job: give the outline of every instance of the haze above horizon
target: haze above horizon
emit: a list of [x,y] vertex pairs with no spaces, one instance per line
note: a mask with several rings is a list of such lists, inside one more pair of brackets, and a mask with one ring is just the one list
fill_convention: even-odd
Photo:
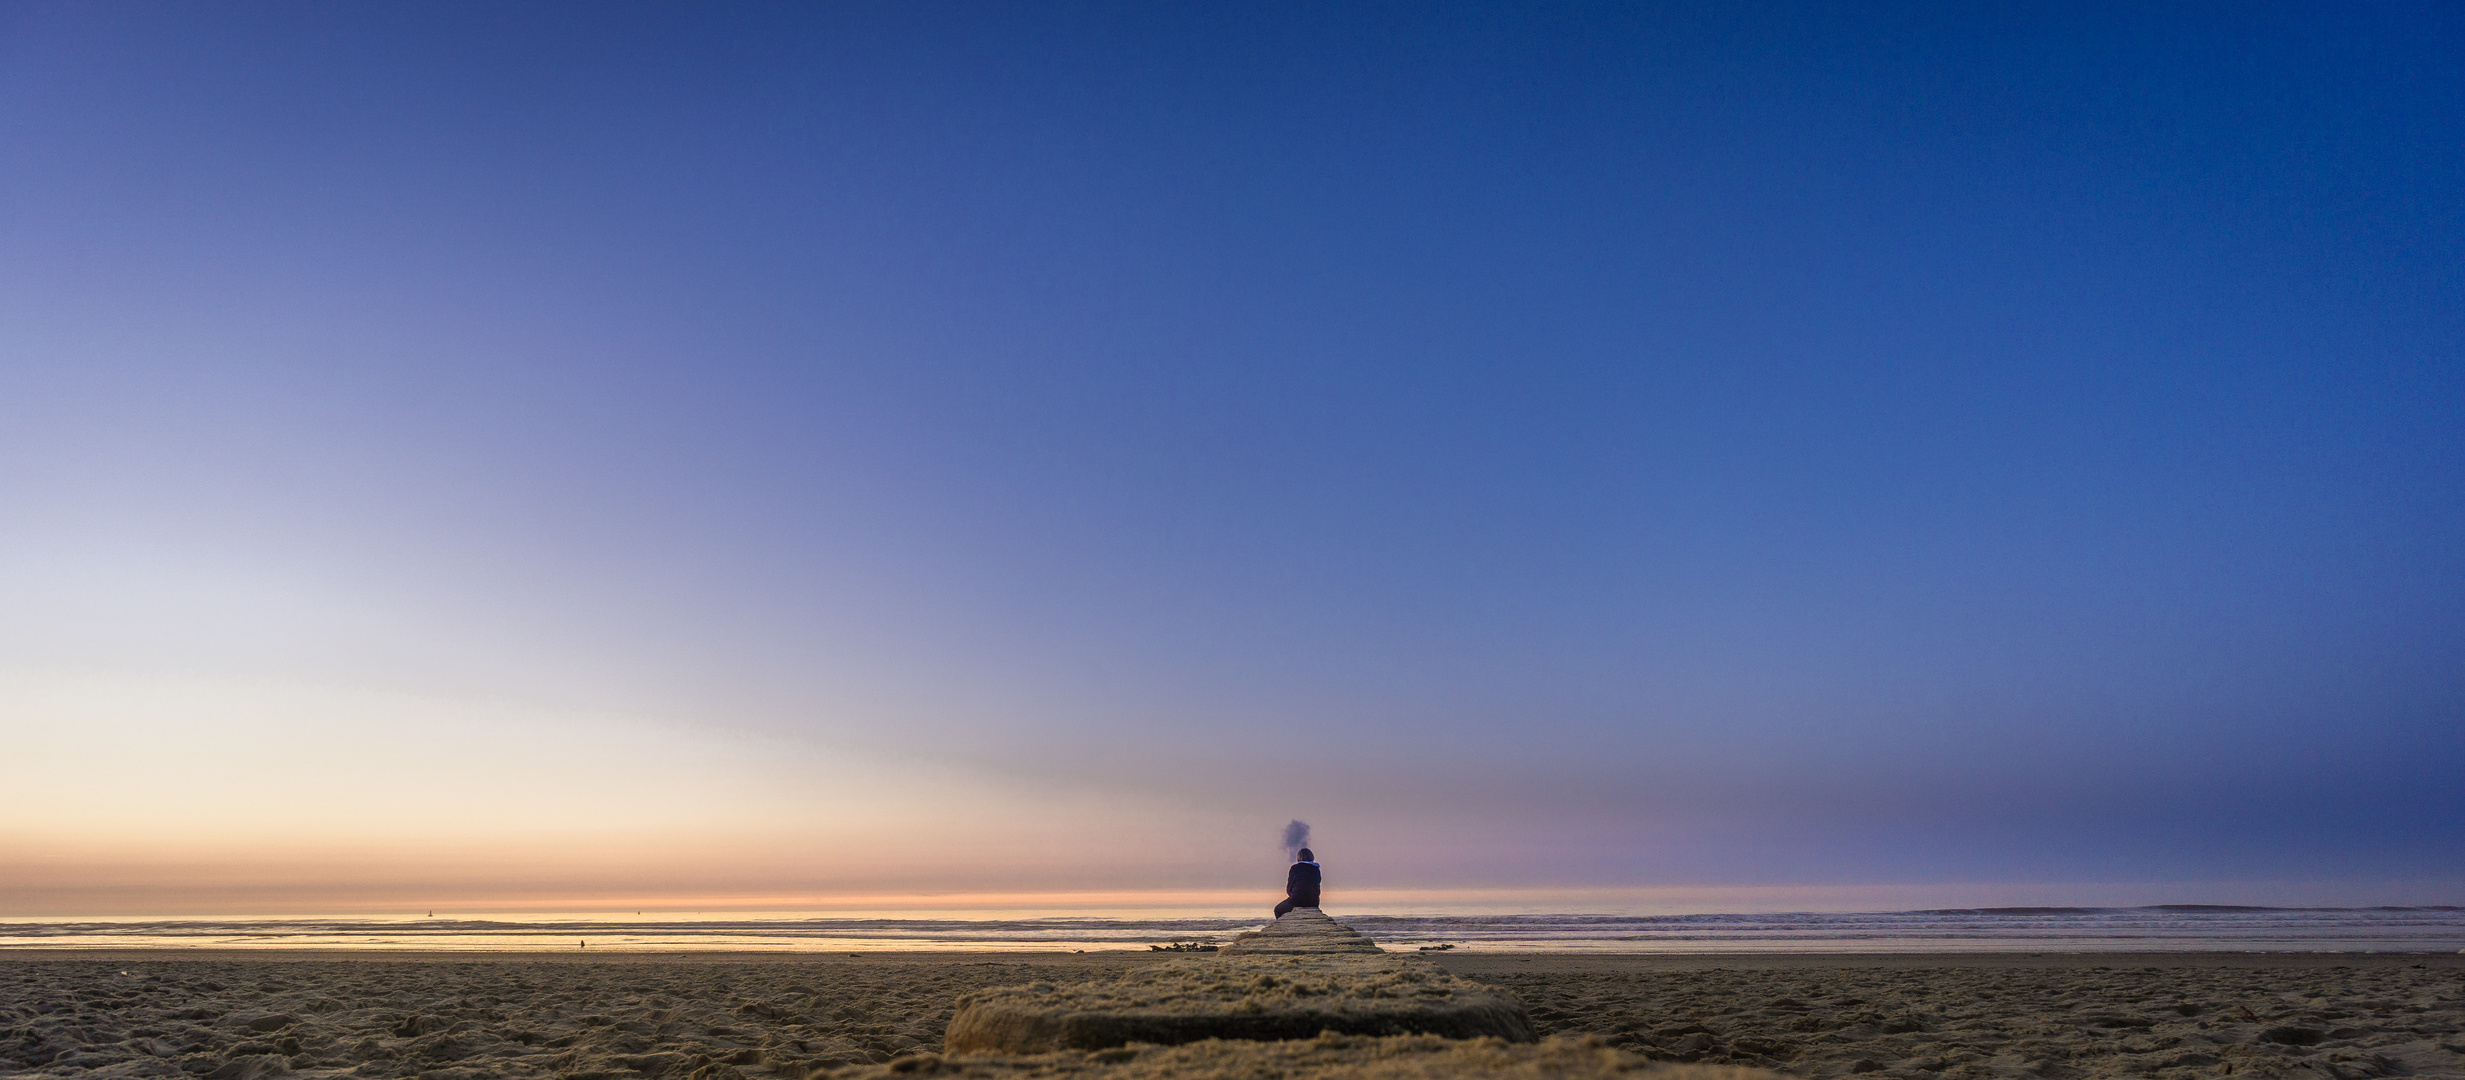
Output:
[[1877,907],[2465,903],[2465,293],[2465,9],[2390,4],[2091,10],[2072,5],[1386,7],[437,5],[15,5],[0,10],[0,916],[596,907],[644,898],[1187,896],[1276,898],[1285,821],[1311,822],[1331,896],[1445,896],[1541,911],[1584,896],[1739,897],[1894,897]]

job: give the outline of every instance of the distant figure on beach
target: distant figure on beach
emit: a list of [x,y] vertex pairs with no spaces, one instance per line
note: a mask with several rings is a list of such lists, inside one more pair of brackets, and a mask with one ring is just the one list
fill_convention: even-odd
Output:
[[1274,916],[1279,919],[1297,907],[1318,908],[1322,878],[1321,868],[1310,849],[1302,847],[1296,854],[1296,861],[1291,867],[1288,873],[1286,898],[1274,908]]

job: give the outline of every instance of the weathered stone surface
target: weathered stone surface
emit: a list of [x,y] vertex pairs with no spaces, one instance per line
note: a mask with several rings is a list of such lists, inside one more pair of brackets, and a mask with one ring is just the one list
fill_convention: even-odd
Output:
[[1062,1050],[1093,1050],[1136,1042],[1169,1045],[1209,1039],[1287,1040],[1312,1038],[1324,1030],[1353,1035],[1431,1034],[1456,1038],[1490,1037],[1529,1042],[1535,1035],[1521,1003],[1416,959],[1378,956],[1274,956],[1220,957],[1170,961],[1123,974],[1119,979],[1069,984],[1038,983],[983,992],[962,999],[945,1036],[945,1047],[953,1053],[989,1052],[1028,1054]]
[[1221,955],[1375,954],[1382,951],[1370,938],[1328,917],[1317,908],[1296,908],[1259,931],[1242,934],[1220,950]]
[[1770,1072],[1727,1066],[1661,1064],[1617,1050],[1598,1040],[1557,1038],[1536,1044],[1511,1044],[1498,1039],[1453,1040],[1421,1035],[1369,1038],[1327,1034],[1309,1039],[1277,1042],[1211,1040],[1170,1046],[1138,1045],[1091,1051],[1065,1051],[1027,1056],[922,1056],[832,1073],[828,1080],[883,1080],[928,1075],[967,1080],[1250,1080],[1271,1076],[1288,1080],[1778,1080]]

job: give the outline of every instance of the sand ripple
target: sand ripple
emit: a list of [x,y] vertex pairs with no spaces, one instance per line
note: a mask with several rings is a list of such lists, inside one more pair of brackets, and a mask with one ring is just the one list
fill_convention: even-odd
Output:
[[[605,1080],[702,1080],[950,1070],[991,1075],[995,1063],[936,1056],[957,999],[1000,986],[1116,977],[1160,960],[1090,954],[1083,958],[832,958],[556,960],[0,959],[0,1073],[13,1077],[142,1077],[261,1080],[289,1075],[452,1080],[552,1076]],[[1814,1077],[1871,1074],[1917,1080],[2105,1078],[2465,1076],[2465,957],[2357,957],[2351,963],[2169,960],[2033,966],[2018,962],[1862,964],[1677,969],[1638,962],[1529,962],[1454,956],[1446,967],[1508,990],[1528,1006],[1546,1049],[1496,1050],[1519,1068],[1629,1070],[1608,1048],[1659,1061],[1725,1063]],[[1158,1048],[1011,1062],[1010,1072],[1126,1078],[1161,1069],[1195,1077],[1240,1073],[1235,1057],[1298,1078],[1364,1054],[1389,1068],[1437,1076],[1453,1066],[1409,1043],[1364,1044],[1342,1051],[1289,1044],[1220,1050],[1225,1070],[1195,1065],[1206,1049]]]
[[2116,1077],[2316,1077],[2465,1076],[2465,966],[2439,956],[2417,965],[2382,957],[2351,965],[2202,963],[1841,967],[1764,970],[1480,972],[1472,977],[1510,989],[1527,1005],[1541,1035],[1589,1034],[1656,1060],[1736,1063],[1805,1076],[1864,1074],[1955,1079]]
[[938,1049],[955,1000],[968,992],[1056,975],[1056,966],[997,962],[650,962],[114,961],[43,960],[0,964],[0,1075],[252,1079],[284,1075],[471,1080],[502,1076],[718,1080],[757,1074],[798,1076]]

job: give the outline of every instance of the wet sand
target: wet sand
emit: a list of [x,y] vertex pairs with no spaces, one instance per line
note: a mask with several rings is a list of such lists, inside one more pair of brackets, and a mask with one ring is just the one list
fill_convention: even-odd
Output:
[[[280,1076],[710,1080],[945,1069],[935,1055],[958,997],[1035,980],[1107,979],[1158,961],[1160,954],[694,954],[41,951],[0,951],[0,1075],[39,1077],[152,1077],[251,1080]],[[1448,953],[1433,959],[1451,972],[1511,992],[1528,1006],[1547,1049],[1496,1059],[1544,1074],[1615,1047],[1620,1060],[1733,1064],[1810,1077],[1867,1074],[1895,1077],[2465,1077],[2465,955],[2262,954],[1601,957]],[[1039,1065],[1049,1075],[1201,1074],[1187,1049]],[[1314,1048],[1335,1075],[1429,1057],[1364,1046]],[[1312,1074],[1283,1049],[1259,1058],[1233,1072]],[[1373,1050],[1386,1065],[1343,1065]]]

